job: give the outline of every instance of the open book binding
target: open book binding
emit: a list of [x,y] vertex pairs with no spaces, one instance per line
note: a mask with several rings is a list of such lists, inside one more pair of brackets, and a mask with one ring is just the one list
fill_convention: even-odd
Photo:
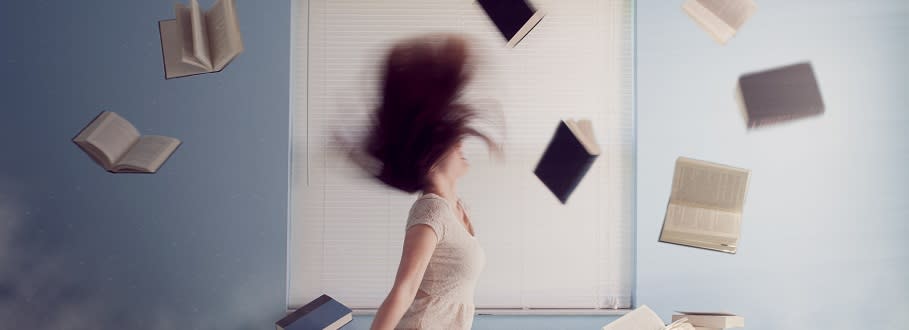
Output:
[[234,0],[218,0],[208,11],[202,12],[196,0],[191,0],[189,7],[178,3],[175,7],[175,19],[159,21],[159,29],[165,73],[165,78],[168,79],[213,72],[219,72],[244,50]]

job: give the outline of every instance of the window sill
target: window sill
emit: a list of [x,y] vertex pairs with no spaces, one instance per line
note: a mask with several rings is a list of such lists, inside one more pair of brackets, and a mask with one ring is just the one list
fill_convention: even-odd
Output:
[[[545,316],[621,316],[631,311],[631,309],[519,309],[515,308],[513,309],[476,309],[476,315],[481,316],[509,316],[522,315]],[[375,315],[377,309],[353,309],[353,315]]]

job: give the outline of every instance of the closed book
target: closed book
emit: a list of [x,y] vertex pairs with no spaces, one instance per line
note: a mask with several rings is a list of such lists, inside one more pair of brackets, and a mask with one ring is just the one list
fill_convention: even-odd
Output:
[[673,321],[683,318],[687,318],[690,324],[696,327],[725,329],[728,328],[739,328],[744,327],[744,318],[741,316],[725,313],[691,313],[689,314],[675,314],[671,317]]
[[561,203],[565,204],[572,193],[586,174],[600,153],[600,150],[593,135],[592,123],[588,120],[564,120],[559,123],[552,139],[543,154],[535,169],[534,173],[542,182],[558,199]]
[[744,75],[739,78],[739,89],[748,119],[748,126],[752,128],[800,118],[824,114],[825,108],[814,72],[810,63],[805,62]]
[[507,46],[512,47],[516,46],[544,17],[544,13],[535,9],[531,4],[524,0],[477,0],[487,15],[501,33],[507,42]]
[[334,299],[327,295],[323,295],[318,298],[305,305],[275,323],[277,330],[333,330],[338,329],[352,321],[352,310]]

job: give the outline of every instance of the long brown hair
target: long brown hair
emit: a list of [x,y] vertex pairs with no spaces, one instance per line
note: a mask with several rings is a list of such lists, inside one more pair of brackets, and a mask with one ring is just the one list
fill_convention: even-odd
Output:
[[381,169],[375,176],[389,186],[411,193],[424,189],[427,184],[428,175],[433,166],[462,139],[468,136],[475,136],[484,140],[493,152],[499,147],[489,136],[470,126],[478,114],[472,107],[459,101],[460,94],[471,77],[470,49],[466,39],[452,35],[430,35],[402,41],[392,47],[385,60],[381,88],[381,102],[374,115],[372,130],[366,142],[366,152],[381,163]]

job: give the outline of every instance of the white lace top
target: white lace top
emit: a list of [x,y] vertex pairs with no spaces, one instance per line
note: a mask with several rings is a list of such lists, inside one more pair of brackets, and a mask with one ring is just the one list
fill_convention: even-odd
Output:
[[456,219],[454,207],[461,207],[469,220],[469,213],[460,201],[457,206],[452,206],[443,198],[434,194],[427,194],[422,196],[414,203],[407,221],[406,230],[417,224],[425,224],[431,227],[437,236],[438,242],[425,272],[418,292],[413,303],[402,318],[396,329],[471,329],[475,312],[474,295],[477,280],[486,262],[485,253],[475,236],[471,235],[460,219]]

